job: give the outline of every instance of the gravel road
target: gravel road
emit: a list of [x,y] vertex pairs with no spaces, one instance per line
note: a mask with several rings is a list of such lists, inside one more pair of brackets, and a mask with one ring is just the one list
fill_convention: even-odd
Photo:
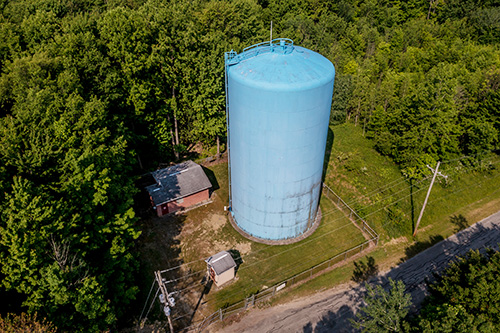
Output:
[[[214,332],[341,332],[352,332],[348,319],[353,317],[357,309],[361,304],[365,289],[359,285],[349,284],[328,290],[284,304],[264,309],[253,309],[239,321],[223,328],[209,327],[208,330]],[[485,219],[436,244],[389,271],[381,273],[371,280],[371,284],[380,284],[384,287],[388,286],[388,278],[403,281],[407,287],[407,292],[411,293],[414,304],[418,306],[426,296],[426,279],[432,279],[432,272],[437,272],[446,267],[448,263],[458,255],[462,255],[471,249],[484,249],[488,247],[497,249],[500,241],[500,211]]]

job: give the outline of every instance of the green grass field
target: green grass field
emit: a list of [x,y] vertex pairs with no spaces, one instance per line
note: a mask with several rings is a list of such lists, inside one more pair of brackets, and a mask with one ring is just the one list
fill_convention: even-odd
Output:
[[363,243],[365,239],[359,230],[339,211],[327,199],[323,199],[320,205],[325,214],[318,229],[310,237],[295,244],[279,246],[274,246],[252,243],[252,251],[247,255],[243,257],[243,262],[237,273],[239,279],[234,283],[218,291],[216,295],[216,306],[223,306],[232,303],[286,279],[351,248]]
[[[377,230],[386,240],[403,236],[411,238],[419,214],[431,179],[411,182],[404,179],[399,169],[387,158],[380,155],[374,150],[372,142],[362,136],[361,129],[350,124],[333,127],[333,141],[331,145],[331,152],[325,182],[361,215],[374,224]],[[500,181],[500,158],[493,154],[484,158],[483,164],[474,168],[466,167],[459,161],[442,161],[440,171],[448,176],[448,184],[441,178],[435,183],[419,228],[424,231],[418,234],[420,238],[433,233],[446,237],[457,230],[458,219],[467,224],[476,222],[485,215],[475,210],[484,205],[488,205],[488,209],[482,208],[483,211],[490,214],[496,210],[487,203],[500,197],[499,189]]]

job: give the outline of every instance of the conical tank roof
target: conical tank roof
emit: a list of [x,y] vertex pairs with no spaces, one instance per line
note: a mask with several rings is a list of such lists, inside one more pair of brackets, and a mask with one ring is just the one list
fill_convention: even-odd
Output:
[[270,44],[266,45],[259,44],[256,48],[245,51],[239,54],[229,61],[229,66],[228,70],[233,80],[246,86],[277,91],[305,90],[326,84],[334,79],[335,71],[333,64],[325,57],[315,52],[302,47],[296,46],[289,42],[282,40],[279,44]]

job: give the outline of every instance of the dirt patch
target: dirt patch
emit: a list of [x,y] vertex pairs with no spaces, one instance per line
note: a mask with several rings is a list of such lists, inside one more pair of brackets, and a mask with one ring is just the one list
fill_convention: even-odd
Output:
[[207,229],[209,229],[214,232],[217,232],[228,222],[226,216],[221,214],[211,213],[207,218],[203,220],[203,225],[205,225]]
[[243,243],[238,243],[233,247],[237,250],[238,250],[241,255],[246,255],[251,252],[251,250],[252,246],[250,242],[241,242]]
[[201,154],[203,151],[203,146],[201,142],[197,142],[197,143],[190,147],[188,150],[190,153],[194,153]]
[[[494,212],[498,210],[498,207],[500,207],[500,198],[494,200],[492,200],[487,203],[480,206],[480,207],[473,210],[468,213],[467,216],[471,223],[474,223],[490,215]],[[478,201],[472,204],[473,205],[481,202],[483,200],[478,200]]]
[[419,232],[424,232],[429,230],[433,228],[433,225],[431,224],[429,225],[428,225],[422,228],[420,228],[417,230],[417,234]]
[[210,249],[211,253],[212,251],[214,255],[215,254],[221,251],[227,251],[231,249],[231,245],[229,242],[223,241],[214,241]]
[[384,247],[389,246],[397,245],[400,244],[404,243],[408,243],[408,241],[407,237],[403,236],[398,238],[393,238],[388,242],[383,245]]

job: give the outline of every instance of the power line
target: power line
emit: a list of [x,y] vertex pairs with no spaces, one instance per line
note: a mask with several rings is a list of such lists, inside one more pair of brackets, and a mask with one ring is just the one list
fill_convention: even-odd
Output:
[[[156,297],[157,297],[160,290],[160,288],[158,287],[155,295],[152,300],[149,308],[143,320],[143,323],[145,323],[150,312],[155,301]],[[142,322],[141,325],[142,327]]]
[[[237,294],[240,294],[244,291],[240,291],[228,295],[221,300],[218,301],[223,301]],[[469,187],[463,187],[448,194],[447,196],[458,193],[464,190]],[[394,223],[394,221],[390,221],[388,222],[383,224],[382,227],[384,227],[392,223]],[[205,301],[205,304],[214,300],[214,297],[210,299]],[[260,284],[263,282],[259,282],[252,285],[249,287],[254,287],[258,285],[256,284]],[[476,183],[476,186],[481,184],[487,181],[491,181],[491,179],[484,181],[480,183]],[[291,267],[288,271],[288,272],[293,270],[294,268],[295,267]],[[495,179],[500,176],[500,175],[496,176],[492,178]],[[376,212],[372,212],[372,213],[366,215],[365,217],[374,213]],[[393,203],[384,207],[385,208],[393,204],[395,203]],[[440,200],[441,200],[441,198],[437,200],[434,201],[436,202]],[[500,191],[500,189],[496,191],[496,192]],[[399,201],[404,198],[401,198]]]
[[[161,271],[163,273],[174,270],[180,268],[185,265],[190,265],[205,260],[204,258],[200,258],[186,263],[183,263],[177,266]],[[401,192],[408,190],[408,187],[395,193],[389,194],[386,198],[382,198],[364,207],[370,207],[380,202]],[[323,217],[324,217],[336,212],[340,209],[334,208],[329,211],[321,213]],[[373,195],[379,194],[387,190],[400,184],[402,181],[399,182],[399,183],[393,186],[377,191],[379,192],[372,191]],[[256,251],[253,251],[247,255],[254,254],[258,253],[267,249],[275,245],[270,245],[268,246]],[[427,179],[424,179],[410,186],[410,188],[416,186]],[[350,204],[355,203],[356,201],[347,203]],[[242,257],[235,259],[243,259]],[[195,273],[190,274],[194,275]],[[333,222],[337,220],[333,220]]]
[[[363,196],[372,196],[381,193],[397,186],[406,181],[405,177],[395,180],[384,186],[367,193]],[[161,273],[165,273],[173,270],[178,269],[184,266],[189,265],[200,262],[205,260],[205,258],[201,258],[195,260],[172,267],[161,271]],[[459,160],[468,158],[479,155],[483,153],[485,154],[492,151],[481,152],[470,156],[464,156],[456,159],[443,161],[442,163],[448,163]],[[403,189],[395,193],[389,194],[388,197],[394,196],[394,195],[406,190],[417,185],[428,178],[425,178],[412,185],[408,188]],[[331,211],[325,212],[321,215],[326,216],[333,212],[337,211],[337,209],[332,209]],[[351,205],[362,200],[358,198],[351,201],[347,204]],[[382,198],[376,201],[365,207],[369,207],[381,201],[385,200],[385,198]],[[259,252],[268,248],[267,247],[257,251]],[[395,183],[397,183],[389,187],[388,185]],[[499,163],[500,161],[498,161],[493,164]],[[190,274],[195,275],[196,273]]]
[[[337,228],[325,234],[314,237],[310,237],[307,241],[296,245],[286,250],[273,255],[273,256],[258,260],[250,264],[245,265],[239,269],[240,271],[250,267],[259,263],[263,261],[268,260],[295,249],[298,247],[308,244],[320,238],[328,235],[339,230],[348,226],[352,225],[352,222],[349,222],[344,225]],[[268,249],[274,246],[268,246],[259,250],[250,252],[250,253],[242,257],[241,254],[236,260],[240,259],[241,260],[245,259],[251,255],[255,255]],[[204,273],[204,269],[196,272],[192,273],[187,276],[180,277],[175,281],[184,280],[190,276]],[[203,283],[199,282],[194,285],[184,288],[179,291],[189,290],[202,285]],[[333,213],[339,211],[336,207],[325,214],[321,214],[324,217]],[[397,192],[387,196],[387,197],[391,197],[405,190],[409,190],[407,188]],[[399,200],[382,207],[382,209],[389,207],[391,205],[401,201]],[[333,220],[330,222],[333,223],[337,221],[346,218],[343,216]],[[412,185],[411,184],[410,188],[418,185],[419,183],[424,181],[424,179]],[[381,201],[382,199],[378,201],[367,206],[366,207],[372,206]],[[379,209],[372,213],[380,211],[381,209]],[[368,216],[372,214],[366,215]],[[192,263],[197,261],[193,261]]]
[[[409,196],[404,196],[406,197],[401,198],[395,202],[391,203],[388,205],[366,215],[365,214],[365,218],[371,215],[396,203]],[[284,273],[287,273],[293,271],[298,266],[283,266],[280,271],[277,271],[281,274],[282,274],[282,270],[286,267],[289,269]],[[244,291],[237,291],[239,292],[232,293],[228,295],[221,300],[219,300],[219,302],[223,301],[235,295],[240,294]],[[468,187],[463,187],[448,194],[447,196],[460,192],[467,188]],[[206,299],[205,304],[210,303],[216,299],[212,298],[211,298],[207,300]],[[386,223],[381,226],[384,227],[389,224],[394,223],[394,221],[390,221]],[[259,282],[252,285],[249,287],[254,287],[264,282],[260,281]],[[257,263],[255,262],[249,265],[246,265],[246,268]],[[271,280],[271,279],[276,278],[275,277],[266,280],[264,283]],[[484,181],[475,185],[479,185],[485,182],[486,180]],[[288,251],[284,251],[276,255],[278,255],[284,253]],[[494,179],[500,176],[500,175],[498,175],[493,178]],[[416,193],[421,190],[424,190],[422,189],[421,189],[414,193]],[[437,200],[434,201],[438,201],[442,199],[441,198]],[[243,266],[240,270],[245,268]],[[308,262],[309,262],[313,260],[309,260]],[[319,238],[318,236],[316,239]]]
[[[302,243],[297,246],[278,253],[272,256],[273,257],[283,254],[297,248],[299,246],[305,245],[320,238],[324,237],[345,227],[352,224],[352,222],[335,229],[330,231],[315,238],[311,238],[306,242]],[[374,214],[400,201],[412,195],[410,194],[398,200],[378,209],[377,210],[366,215],[362,218],[365,218]],[[246,265],[240,268],[239,271],[246,269],[263,261],[272,258],[271,257],[262,259]],[[236,294],[242,293],[240,291],[229,295],[222,300],[222,301]],[[205,304],[214,300],[214,298],[210,298],[204,302]],[[416,193],[424,189],[419,189]],[[252,287],[257,285],[255,283]]]
[[139,325],[141,321],[148,302],[152,291],[154,287],[155,282],[154,278],[149,292],[143,308],[143,309],[139,318]]
[[[295,245],[291,248],[276,254],[270,257],[255,261],[240,268],[242,270],[257,264],[265,260],[268,260],[275,257],[287,252],[291,251],[299,246],[305,245],[320,238],[328,235],[352,224],[352,221],[344,225],[325,234],[314,237],[309,238],[307,242]],[[413,193],[403,197],[380,208],[366,215],[365,214],[365,218],[372,215],[401,201],[412,195],[417,193],[424,189],[420,189]],[[246,258],[251,255],[254,255],[258,253],[266,250],[273,246],[268,246],[260,250],[251,252],[243,257],[241,256],[236,259],[241,259]],[[369,207],[374,205],[377,203],[395,195],[403,191],[408,190],[408,187],[395,193],[389,195],[384,199],[375,202],[365,207]],[[182,291],[191,289],[203,284],[199,283],[196,284],[180,290]],[[415,187],[428,178],[425,178],[410,186],[409,188]],[[323,217],[339,210],[333,209],[329,213],[323,214]],[[331,221],[332,223],[336,221],[346,217],[341,217]],[[194,273],[189,275],[199,274],[205,270]],[[184,279],[182,277],[176,280]],[[377,192],[379,193],[383,191]]]
[[[328,235],[338,230],[352,224],[350,222],[323,235],[317,237],[311,238],[306,242],[295,246],[291,248],[281,252],[277,253],[270,257],[258,260],[243,266],[240,270],[246,269],[263,261],[271,259],[292,250],[300,246],[305,245],[320,238]],[[405,196],[394,202],[389,203],[389,204],[374,211],[366,215],[365,214],[365,218],[374,214],[382,210],[403,200],[412,194]],[[244,256],[245,257],[240,256],[240,260],[246,259],[248,256],[253,255],[266,250],[273,246],[268,246],[256,251],[254,251]],[[199,283],[198,284],[184,288],[177,292],[180,292],[191,289],[199,286],[203,284]],[[396,194],[409,189],[407,188],[392,194],[391,194],[386,197],[392,197]],[[415,184],[411,185],[410,184],[410,188],[417,185],[421,182],[425,180],[425,179]],[[191,273],[189,276],[200,274],[201,270],[200,272]],[[373,205],[381,200],[378,201],[367,206],[368,207]],[[182,278],[176,279],[176,281],[184,279],[184,277],[180,277]],[[337,211],[336,209],[332,209],[329,213],[333,211]],[[332,219],[332,223],[338,220],[339,219],[333,220]],[[414,194],[423,189],[419,189],[418,191],[413,193]],[[201,259],[189,263],[203,260]],[[388,225],[387,223],[382,226]],[[323,215],[328,215],[328,213]],[[341,217],[340,219],[345,217]],[[168,270],[172,270],[172,268]]]

